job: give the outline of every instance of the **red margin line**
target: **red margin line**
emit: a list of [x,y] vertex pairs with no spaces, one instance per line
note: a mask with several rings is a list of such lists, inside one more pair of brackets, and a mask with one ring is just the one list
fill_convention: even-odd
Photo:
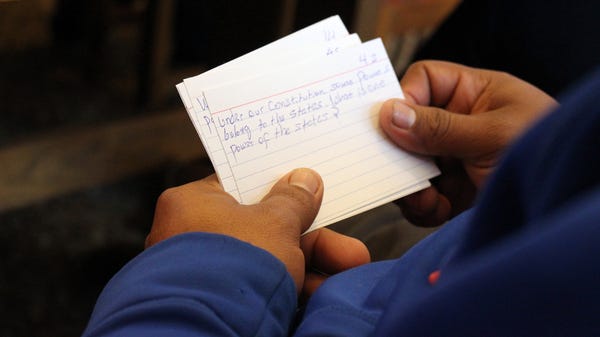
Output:
[[260,98],[234,106],[227,108],[221,110],[216,112],[212,112],[211,115],[218,114],[222,112],[234,109],[250,104],[267,99],[273,97],[277,96],[293,91],[309,86],[314,85],[314,84],[334,78],[369,66],[373,64],[381,62],[388,59],[383,58],[373,62],[366,65],[363,65],[349,70],[320,79],[297,87],[290,89],[277,93],[261,98]]

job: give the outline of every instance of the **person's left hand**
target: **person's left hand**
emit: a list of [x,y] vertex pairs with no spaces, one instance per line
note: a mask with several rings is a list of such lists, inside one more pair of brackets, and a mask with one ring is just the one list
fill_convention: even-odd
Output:
[[366,246],[358,240],[339,234],[327,229],[318,230],[301,237],[302,233],[311,225],[318,212],[323,194],[323,184],[318,173],[308,169],[297,169],[286,175],[278,181],[260,203],[253,205],[242,205],[222,189],[215,175],[181,186],[166,190],[158,199],[152,228],[146,240],[146,248],[175,235],[187,232],[207,232],[227,235],[249,243],[267,251],[283,262],[296,284],[298,291],[304,288],[304,295],[310,295],[326,277],[310,271],[318,270],[326,274],[333,274],[369,262],[370,258]]
[[305,300],[312,295],[321,284],[330,276],[344,271],[370,262],[370,255],[368,250],[364,243],[355,238],[341,234],[327,228],[322,228],[304,235],[301,239],[300,245],[305,255],[307,269],[302,290],[302,298]]

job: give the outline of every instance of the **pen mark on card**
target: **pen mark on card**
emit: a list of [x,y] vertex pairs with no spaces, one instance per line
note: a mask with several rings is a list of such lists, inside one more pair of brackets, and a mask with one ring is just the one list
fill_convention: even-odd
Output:
[[[207,124],[212,124],[217,129],[223,144],[236,163],[239,161],[239,155],[250,149],[258,147],[269,150],[273,142],[279,142],[287,137],[295,134],[308,132],[323,124],[342,119],[341,111],[352,109],[352,101],[386,87],[385,75],[391,70],[387,63],[380,65],[376,61],[319,80],[232,107],[226,110],[221,110],[204,117]],[[344,105],[344,110],[339,108]]]

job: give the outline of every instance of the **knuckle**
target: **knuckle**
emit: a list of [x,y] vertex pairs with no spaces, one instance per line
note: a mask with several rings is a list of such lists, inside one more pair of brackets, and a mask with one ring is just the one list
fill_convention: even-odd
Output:
[[282,234],[288,231],[292,228],[300,227],[301,221],[299,217],[287,207],[283,205],[279,205],[275,202],[270,204],[258,204],[256,209],[256,219],[261,219],[261,224],[263,231],[273,234]]
[[168,207],[178,202],[178,201],[181,197],[179,196],[181,195],[178,189],[179,188],[173,187],[175,188],[169,188],[163,191],[159,196],[157,200],[157,207]]
[[510,144],[521,132],[522,127],[519,122],[515,121],[514,119],[500,118],[486,118],[484,123],[480,123],[482,130],[486,135],[486,142],[482,142],[483,144],[487,144],[487,151],[498,151],[504,148]]
[[265,208],[265,214],[271,222],[277,225],[281,225],[294,224],[297,222],[297,218],[294,212],[292,212],[286,207],[278,207],[276,206],[274,207]]
[[490,136],[490,140],[493,148],[502,148],[506,146],[511,142],[512,138],[516,137],[516,135],[513,135],[512,128],[504,123],[488,123],[487,128],[486,126],[487,131],[486,133]]
[[284,199],[284,203],[286,204],[286,209],[295,211],[296,213],[300,212],[305,211],[312,208],[312,201],[314,198],[311,194],[309,197],[308,193],[298,188],[286,188],[280,196]]
[[305,215],[310,213],[311,215],[314,208],[314,197],[307,192],[303,193],[304,192],[297,188],[290,187],[282,189],[270,197],[269,207],[263,210],[271,219],[279,223],[292,221],[295,222],[300,222],[304,221]]
[[412,75],[419,74],[425,72],[428,62],[426,61],[422,61],[422,60],[413,63],[409,65],[404,74],[403,79]]
[[425,126],[426,130],[424,130],[428,136],[424,140],[426,146],[434,146],[434,145],[444,141],[450,133],[451,129],[451,119],[449,115],[436,110],[433,110],[428,116]]
[[423,60],[418,60],[420,61],[413,62],[407,69],[407,71],[413,71],[424,68],[426,67],[428,63],[431,63],[431,61]]

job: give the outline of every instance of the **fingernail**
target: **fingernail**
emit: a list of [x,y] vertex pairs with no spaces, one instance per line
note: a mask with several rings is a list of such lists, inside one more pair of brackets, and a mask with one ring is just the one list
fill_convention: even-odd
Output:
[[414,123],[416,119],[416,114],[414,110],[410,107],[400,101],[393,102],[392,122],[396,127],[404,129],[410,129]]
[[289,179],[290,184],[301,188],[311,193],[311,194],[315,194],[319,188],[320,180],[312,170],[306,169],[296,169],[291,175]]

